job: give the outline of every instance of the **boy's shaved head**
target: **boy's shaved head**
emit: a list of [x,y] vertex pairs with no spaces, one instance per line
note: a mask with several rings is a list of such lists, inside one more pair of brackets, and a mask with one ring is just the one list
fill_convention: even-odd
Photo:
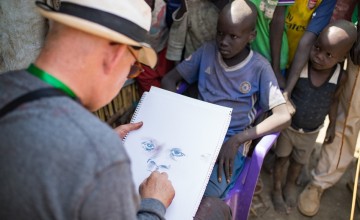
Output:
[[256,8],[254,4],[246,0],[236,0],[232,2],[227,4],[222,10],[219,15],[217,29],[217,35],[216,40],[219,51],[221,55],[224,60],[229,66],[239,64],[248,55],[250,51],[247,46],[256,36],[256,28],[257,12]]
[[224,7],[220,14],[220,16],[229,16],[233,23],[240,24],[248,24],[249,26],[252,30],[256,28],[257,10],[255,5],[249,1],[245,0],[235,0]]
[[344,20],[338,20],[329,24],[328,24],[320,34],[311,50],[310,55],[311,68],[321,71],[326,70],[331,70],[337,63],[345,60],[349,52],[357,38],[357,31],[355,27],[351,22]]
[[348,21],[344,20],[336,20],[325,27],[325,28],[321,33],[319,37],[324,39],[325,38],[333,45],[339,45],[341,49],[345,53],[349,52],[351,48],[355,42],[357,38],[357,31],[355,27],[355,25]]

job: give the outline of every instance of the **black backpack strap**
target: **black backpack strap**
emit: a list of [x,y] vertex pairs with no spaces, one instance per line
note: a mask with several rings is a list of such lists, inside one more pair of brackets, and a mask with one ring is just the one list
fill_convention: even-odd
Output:
[[42,88],[44,89],[39,89],[25,94],[15,99],[7,104],[1,109],[0,110],[0,118],[4,117],[6,114],[12,111],[22,104],[24,103],[33,101],[42,98],[52,97],[59,96],[68,96],[66,93],[59,89],[55,88]]

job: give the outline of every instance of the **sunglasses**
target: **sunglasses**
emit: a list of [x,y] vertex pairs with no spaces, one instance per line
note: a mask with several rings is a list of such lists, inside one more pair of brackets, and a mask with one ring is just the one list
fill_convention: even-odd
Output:
[[[132,50],[133,49],[136,50],[142,49],[140,48],[142,47],[131,46],[132,49],[130,49],[128,45],[128,50],[131,53],[135,60],[135,62],[130,68],[129,74],[128,74],[127,78],[131,79],[135,78],[141,74],[145,70],[142,67],[141,63],[137,61],[137,57],[136,56]],[[110,42],[110,45],[119,45],[119,43],[115,42]]]
[[[141,73],[145,71],[144,70],[142,67],[141,63],[137,61],[137,58],[132,50],[128,47],[129,52],[130,52],[136,61],[135,62],[130,68],[129,74],[128,74],[127,78],[131,79],[135,78],[141,74]],[[131,47],[134,48],[136,51],[137,47],[136,47]]]

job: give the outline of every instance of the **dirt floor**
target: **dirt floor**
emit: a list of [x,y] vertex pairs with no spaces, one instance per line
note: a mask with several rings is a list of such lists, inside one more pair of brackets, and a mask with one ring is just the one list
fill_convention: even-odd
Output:
[[[303,216],[295,207],[290,214],[280,214],[275,211],[270,196],[273,182],[272,175],[268,172],[266,168],[270,167],[272,156],[270,152],[265,160],[266,164],[265,163],[261,172],[261,176],[264,186],[262,193],[260,194],[261,198],[255,196],[253,200],[252,209],[253,210],[250,214],[249,220],[297,220],[301,219],[324,220],[337,220],[350,219],[352,202],[352,194],[346,186],[347,182],[351,179],[355,169],[349,167],[347,171],[340,181],[336,185],[325,191],[322,197],[320,209],[317,215],[313,217],[309,217]],[[316,147],[309,166],[309,170],[315,165],[320,152],[321,144],[324,138],[325,132],[325,127],[320,133],[317,142]],[[360,208],[356,204],[355,209],[354,220],[360,220]],[[298,186],[299,194],[305,186]],[[260,199],[264,201],[262,203]]]

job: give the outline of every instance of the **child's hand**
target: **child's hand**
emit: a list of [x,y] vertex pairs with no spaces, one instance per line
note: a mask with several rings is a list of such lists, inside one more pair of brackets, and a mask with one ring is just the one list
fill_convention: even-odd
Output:
[[239,141],[237,139],[237,135],[234,135],[222,145],[217,161],[218,165],[218,182],[222,182],[222,173],[224,170],[227,183],[229,183],[232,175],[234,162],[236,154],[237,154],[238,147],[241,143],[239,145]]
[[286,103],[287,109],[291,116],[292,116],[294,115],[296,111],[296,107],[292,101],[293,100],[289,99],[285,101],[287,102]]
[[333,125],[329,125],[327,129],[324,141],[324,143],[329,144],[333,142],[335,135],[335,125],[331,126]]

